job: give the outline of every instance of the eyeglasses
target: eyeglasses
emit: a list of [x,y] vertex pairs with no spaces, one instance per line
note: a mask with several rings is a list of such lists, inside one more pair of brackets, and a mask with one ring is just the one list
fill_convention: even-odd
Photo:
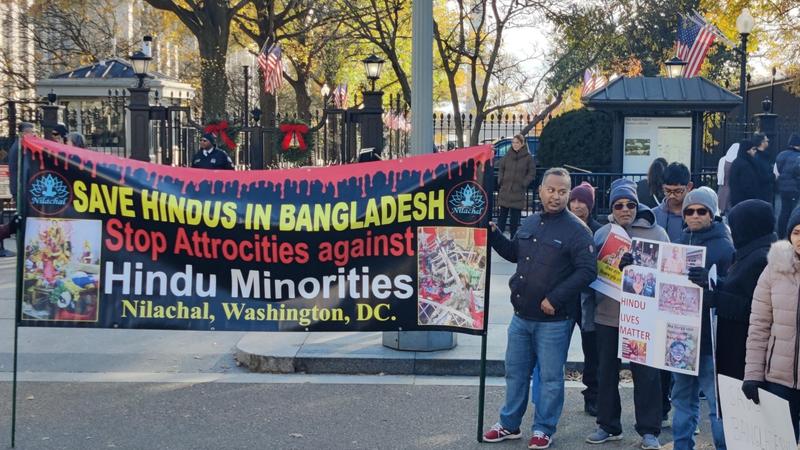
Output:
[[685,216],[692,216],[696,214],[700,216],[704,216],[708,214],[709,210],[706,208],[701,208],[686,208],[683,212]]
[[626,203],[618,203],[613,205],[614,210],[620,211],[626,208],[630,210],[636,209],[637,205],[637,204],[633,202],[628,202]]
[[671,189],[665,188],[664,187],[663,192],[665,196],[678,196],[682,195],[686,192],[686,188]]

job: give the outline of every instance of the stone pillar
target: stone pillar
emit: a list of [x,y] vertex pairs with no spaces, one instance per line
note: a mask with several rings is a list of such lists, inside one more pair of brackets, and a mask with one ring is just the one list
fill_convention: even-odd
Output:
[[361,145],[362,148],[374,148],[375,154],[381,155],[384,146],[383,127],[382,91],[375,92],[363,92],[363,109],[359,110],[359,114]]
[[42,119],[41,124],[43,137],[48,138],[54,127],[59,123],[63,123],[63,115],[64,107],[60,105],[44,105],[42,108]]
[[777,123],[778,115],[769,112],[765,112],[754,115],[756,122],[758,131],[765,134],[769,140],[769,145],[766,151],[767,151],[770,157],[770,161],[774,161],[777,156],[777,153],[783,149],[782,147],[786,143],[776,142],[777,136]]
[[146,162],[150,162],[150,135],[149,131],[150,117],[150,109],[149,98],[150,88],[129,88],[130,96],[130,101],[128,106],[130,121],[130,158]]

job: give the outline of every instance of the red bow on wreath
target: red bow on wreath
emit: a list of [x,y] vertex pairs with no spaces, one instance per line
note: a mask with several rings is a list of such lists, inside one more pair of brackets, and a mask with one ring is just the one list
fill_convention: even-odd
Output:
[[282,149],[285,151],[295,147],[301,150],[307,150],[307,145],[305,141],[304,136],[309,130],[308,126],[303,124],[281,124],[279,129],[284,135],[282,142]]
[[207,125],[204,129],[204,133],[211,133],[219,136],[225,144],[228,149],[232,151],[236,148],[236,144],[234,142],[227,133],[229,126],[228,122],[223,120],[217,123]]

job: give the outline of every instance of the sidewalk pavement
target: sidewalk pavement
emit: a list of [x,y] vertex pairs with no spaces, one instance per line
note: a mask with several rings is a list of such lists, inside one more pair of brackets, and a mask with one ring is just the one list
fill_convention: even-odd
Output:
[[[450,350],[431,352],[409,352],[395,350],[382,346],[382,332],[212,332],[157,330],[72,329],[67,332],[58,328],[20,328],[20,371],[71,372],[113,371],[142,372],[150,371],[203,372],[224,371],[239,365],[256,372],[303,373],[443,375],[475,376],[480,372],[480,336],[457,334],[457,346]],[[507,328],[513,313],[509,298],[508,280],[515,266],[493,254],[489,311],[489,328],[487,346],[487,376],[503,376]],[[0,258],[0,372],[11,371],[14,326],[15,258]],[[576,326],[569,351],[568,369],[581,370],[583,361],[579,331]],[[15,250],[15,240],[5,240],[6,248]]]

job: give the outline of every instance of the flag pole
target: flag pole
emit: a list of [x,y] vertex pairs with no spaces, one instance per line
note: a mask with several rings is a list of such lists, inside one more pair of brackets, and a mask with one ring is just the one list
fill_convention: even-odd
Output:
[[18,225],[16,232],[17,250],[15,304],[14,336],[13,351],[12,400],[11,435],[11,448],[15,448],[16,438],[16,421],[18,377],[18,355],[19,327],[21,316],[24,276],[23,270],[25,253],[24,248],[25,228],[27,219],[26,196],[22,180],[27,178],[27,172],[24,165],[24,154],[26,147],[24,137],[20,137],[17,159],[17,195],[16,199],[17,213],[22,219]]
[[[488,333],[489,315],[489,308],[490,302],[489,298],[491,273],[491,260],[492,252],[490,243],[491,239],[491,226],[487,226],[487,238],[486,243],[487,247],[486,260],[486,274],[484,286],[484,307],[483,330],[481,337],[480,376],[479,381],[478,415],[477,426],[477,442],[483,442],[483,428],[485,404],[486,372],[486,360]],[[483,184],[487,192],[493,192],[494,188],[494,181],[493,170],[484,164]],[[493,210],[493,199],[489,194],[487,206],[490,218]]]

